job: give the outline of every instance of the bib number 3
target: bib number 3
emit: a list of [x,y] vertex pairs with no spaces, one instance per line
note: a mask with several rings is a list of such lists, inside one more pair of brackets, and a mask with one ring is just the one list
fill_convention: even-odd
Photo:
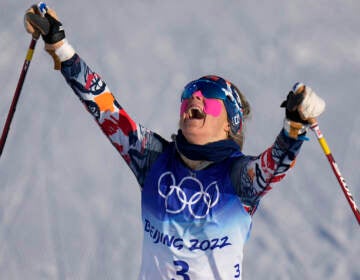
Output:
[[[191,280],[189,275],[187,274],[189,270],[189,266],[185,261],[177,260],[172,262],[174,263],[173,264],[179,268],[176,272],[176,276],[177,275],[182,277],[182,280]],[[176,279],[172,279],[170,280],[174,280]]]
[[[176,270],[176,275],[180,276],[183,278],[180,280],[191,280],[190,276],[188,274],[189,270],[189,266],[187,262],[180,260],[175,260],[177,261],[173,261],[174,266],[178,267],[177,272]],[[234,279],[240,279],[241,273],[239,264],[234,265],[234,267],[235,270]],[[172,278],[171,280],[177,280],[173,278]]]

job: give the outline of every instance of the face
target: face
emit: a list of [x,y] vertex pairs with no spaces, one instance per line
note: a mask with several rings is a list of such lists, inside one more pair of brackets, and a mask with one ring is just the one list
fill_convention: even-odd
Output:
[[181,105],[180,116],[180,128],[183,134],[189,143],[201,145],[221,140],[227,139],[230,128],[225,107],[223,101],[219,99],[205,98],[200,91],[196,91],[190,98],[184,100]]

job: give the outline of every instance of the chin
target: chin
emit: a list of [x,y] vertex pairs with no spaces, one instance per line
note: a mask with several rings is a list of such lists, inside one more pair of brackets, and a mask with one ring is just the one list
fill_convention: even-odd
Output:
[[197,128],[192,128],[194,129],[188,128],[181,128],[183,134],[186,139],[189,143],[194,144],[201,145],[209,143],[209,138],[201,133],[201,129]]

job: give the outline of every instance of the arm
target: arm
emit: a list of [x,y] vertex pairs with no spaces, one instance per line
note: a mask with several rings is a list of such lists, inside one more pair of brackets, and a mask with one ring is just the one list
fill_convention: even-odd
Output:
[[286,117],[284,123],[284,128],[276,139],[274,145],[257,157],[245,157],[240,159],[235,163],[231,172],[231,177],[237,193],[241,199],[246,210],[251,214],[255,212],[262,196],[272,189],[271,184],[278,182],[285,177],[285,173],[294,165],[296,157],[299,152],[304,139],[306,139],[305,134],[309,126],[309,122],[320,115],[325,110],[325,102],[310,88],[300,83],[296,83],[281,106],[286,108]]
[[104,133],[126,162],[135,175],[141,187],[147,172],[154,161],[168,143],[167,141],[139,124],[135,123],[115,99],[107,85],[96,72],[92,71],[88,65],[77,55],[72,47],[65,38],[65,32],[54,11],[45,6],[45,12],[43,16],[36,12],[37,7],[31,7],[27,12],[25,16],[25,24],[26,30],[34,36],[40,33],[45,43],[45,50],[54,58],[54,68],[61,71],[67,82],[88,110],[93,116]]
[[162,151],[168,142],[156,134],[135,122],[119,104],[106,84],[98,74],[90,69],[90,67],[75,53],[71,58],[61,63],[61,71],[67,82],[88,110],[93,116],[103,132],[121,155],[135,175],[141,187],[142,186],[145,176],[152,163]]
[[239,159],[234,165],[231,174],[231,179],[242,202],[245,208],[251,215],[254,214],[261,199],[267,192],[271,190],[273,184],[283,179],[290,168],[294,166],[297,154],[298,154],[304,140],[296,140],[286,136],[285,130],[282,130],[277,137],[273,145],[258,156],[257,157],[247,156]]

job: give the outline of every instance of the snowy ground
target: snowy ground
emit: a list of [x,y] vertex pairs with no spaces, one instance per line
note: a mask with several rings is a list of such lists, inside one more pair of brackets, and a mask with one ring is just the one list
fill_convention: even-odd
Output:
[[[186,82],[208,73],[218,74],[232,80],[247,96],[253,107],[253,115],[247,126],[247,135],[244,152],[256,155],[271,145],[282,124],[283,111],[278,107],[294,81],[304,81],[327,101],[327,110],[320,119],[321,128],[356,201],[360,202],[360,139],[359,90],[358,75],[360,68],[359,1],[214,1],[109,1],[97,2],[64,0],[46,2],[56,9],[63,22],[70,42],[87,62],[102,75],[122,105],[135,120],[168,138],[177,128],[180,90]],[[22,93],[4,152],[0,160],[0,279],[136,279],[139,266],[142,233],[139,204],[140,195],[135,179],[68,87],[60,74],[52,70],[52,61],[42,49],[44,44],[39,41]],[[245,249],[244,279],[360,279],[358,256],[360,249],[360,229],[315,138],[310,134],[312,140],[305,144],[296,167],[264,200],[254,219],[252,235]],[[23,29],[22,16],[32,2],[3,0],[0,6],[0,85],[0,126],[4,123],[30,39]]]

